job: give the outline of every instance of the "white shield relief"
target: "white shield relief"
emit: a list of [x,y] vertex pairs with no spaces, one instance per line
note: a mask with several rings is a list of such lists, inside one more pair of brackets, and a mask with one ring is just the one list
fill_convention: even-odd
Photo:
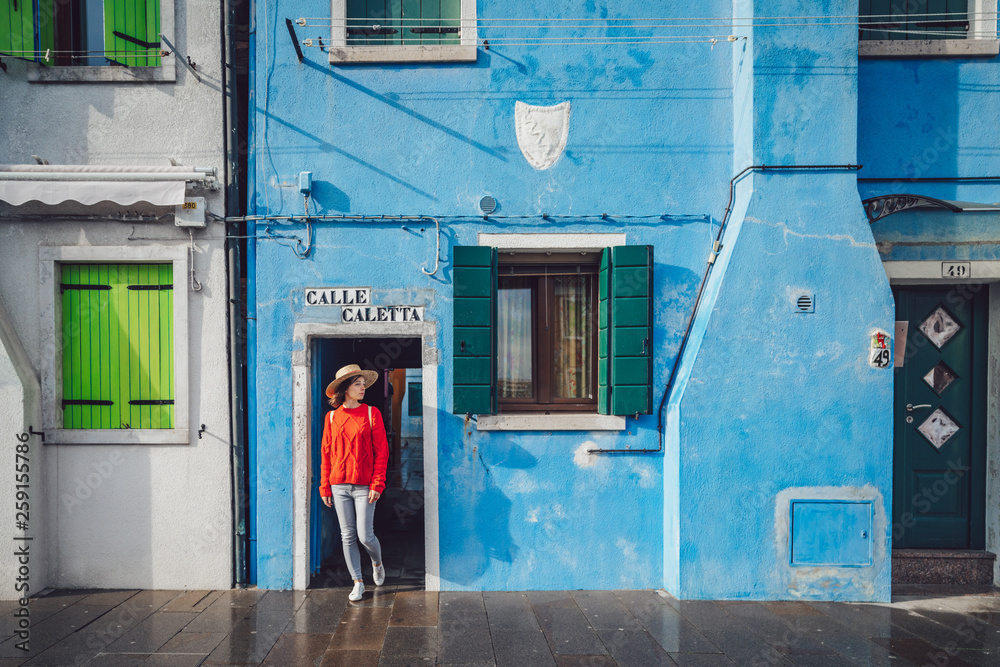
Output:
[[567,144],[570,109],[570,101],[547,107],[530,105],[516,100],[515,107],[515,129],[519,147],[526,160],[537,170],[544,170],[553,166],[562,154]]

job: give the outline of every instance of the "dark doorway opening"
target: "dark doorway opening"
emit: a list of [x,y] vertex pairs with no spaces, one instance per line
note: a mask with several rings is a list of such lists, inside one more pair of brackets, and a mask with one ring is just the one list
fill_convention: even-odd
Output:
[[[338,523],[334,510],[324,507],[318,494],[321,448],[324,420],[330,409],[324,390],[340,368],[351,363],[379,372],[379,379],[367,390],[364,402],[377,408],[382,414],[389,443],[389,460],[387,468],[387,485],[375,511],[375,532],[381,544],[386,572],[385,588],[397,590],[423,589],[425,584],[424,555],[423,423],[421,371],[422,365],[422,346],[420,338],[326,338],[313,340],[311,376],[313,408],[312,423],[312,500],[310,508],[310,588],[350,587],[352,582],[344,560]],[[366,586],[372,586],[371,563],[362,549],[362,565]]]

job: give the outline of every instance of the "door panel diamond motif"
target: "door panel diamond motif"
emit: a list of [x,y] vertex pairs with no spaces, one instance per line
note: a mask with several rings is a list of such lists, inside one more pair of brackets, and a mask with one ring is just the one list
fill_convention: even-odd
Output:
[[940,450],[945,443],[957,432],[960,430],[960,426],[941,408],[937,408],[917,429],[936,449]]
[[961,330],[961,325],[955,321],[944,307],[940,305],[920,324],[919,328],[939,350]]
[[929,386],[939,395],[958,378],[955,372],[942,361],[932,368],[922,379]]

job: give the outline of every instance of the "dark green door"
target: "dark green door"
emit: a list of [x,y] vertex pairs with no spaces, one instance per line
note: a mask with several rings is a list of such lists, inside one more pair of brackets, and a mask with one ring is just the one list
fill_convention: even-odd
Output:
[[897,321],[909,321],[904,366],[895,369],[893,533],[893,548],[983,549],[985,538],[985,442],[987,302],[987,286],[982,285],[938,287],[894,287]]

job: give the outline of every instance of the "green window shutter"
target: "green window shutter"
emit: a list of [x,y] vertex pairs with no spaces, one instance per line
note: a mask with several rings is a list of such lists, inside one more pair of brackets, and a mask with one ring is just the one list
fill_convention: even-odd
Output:
[[173,319],[172,266],[168,264],[140,265],[62,265],[63,390],[64,429],[174,428],[173,391]]
[[652,292],[653,258],[652,246],[618,246],[603,250],[600,270],[598,411],[603,414],[625,415],[634,414],[649,414],[652,410]]
[[610,377],[609,344],[610,338],[609,321],[611,248],[605,248],[602,252],[598,280],[599,303],[598,308],[599,321],[598,344],[598,414],[610,414],[610,390],[609,381]]
[[454,287],[453,310],[454,379],[453,414],[492,414],[496,412],[496,319],[497,253],[495,248],[483,246],[454,246],[453,251],[453,283]]
[[158,53],[160,46],[159,32],[160,28],[160,0],[104,0],[105,47],[105,57],[110,61],[130,67],[143,66],[158,66],[162,63]]
[[35,60],[35,34],[34,9],[32,0],[0,0],[0,55],[9,56],[30,60]]
[[407,390],[408,404],[408,413],[411,418],[422,416],[423,405],[422,402],[422,383],[418,382],[410,382]]
[[460,43],[461,0],[347,0],[346,8],[347,45],[431,45]]
[[[461,0],[440,0],[440,7],[441,27],[454,28],[460,28],[461,8]],[[460,44],[460,32],[451,33],[441,34],[438,44]]]
[[116,402],[109,387],[110,375],[105,372],[109,348],[111,325],[109,314],[112,290],[106,267],[95,265],[62,265],[61,270],[61,285],[63,349],[62,403],[65,429],[89,429],[110,428],[112,410]]
[[56,49],[55,38],[55,16],[56,10],[55,6],[56,0],[36,0],[37,11],[36,15],[38,20],[36,25],[37,37],[37,51],[38,55],[34,60],[43,65],[51,66],[55,64],[56,58],[51,55],[47,61],[44,57],[47,51]]

